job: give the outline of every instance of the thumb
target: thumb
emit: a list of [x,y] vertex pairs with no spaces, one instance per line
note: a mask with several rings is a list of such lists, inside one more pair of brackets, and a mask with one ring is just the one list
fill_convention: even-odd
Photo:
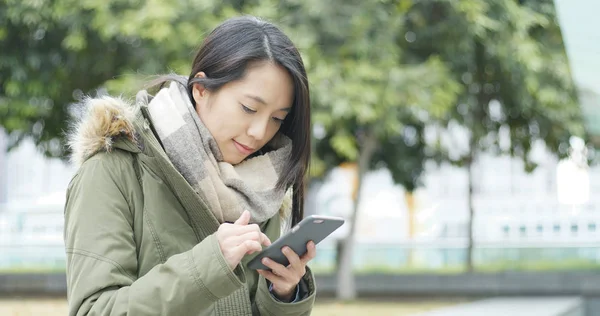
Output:
[[249,223],[250,217],[250,212],[246,210],[244,210],[240,217],[236,220],[234,224],[241,225],[246,225]]

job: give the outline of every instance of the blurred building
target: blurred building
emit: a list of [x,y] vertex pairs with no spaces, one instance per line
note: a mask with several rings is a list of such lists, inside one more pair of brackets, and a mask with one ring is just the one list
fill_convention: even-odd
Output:
[[[578,253],[583,248],[594,248],[576,256],[600,261],[600,250],[594,244],[600,240],[600,198],[591,193],[600,190],[600,167],[589,168],[574,161],[560,162],[546,151],[543,145],[537,143],[531,155],[540,166],[531,174],[526,173],[520,160],[508,157],[482,154],[474,168],[475,243],[480,249],[505,249],[487,255],[483,260],[503,259],[514,249],[524,249],[521,253],[534,249],[560,249],[560,258],[572,254],[563,250],[569,248]],[[414,238],[410,238],[408,226],[409,218],[403,188],[394,184],[388,170],[377,170],[367,174],[362,192],[363,202],[359,209],[357,266],[386,265],[406,265],[410,251],[417,249],[417,261],[425,265],[436,267],[458,264],[464,259],[467,238],[468,210],[468,175],[465,169],[447,165],[428,164],[424,176],[424,187],[416,192],[416,230]],[[18,148],[3,156],[0,160],[6,201],[0,204],[0,250],[5,255],[0,258],[0,268],[10,266],[47,266],[60,268],[64,266],[63,232],[63,209],[66,187],[75,170],[63,161],[46,159],[37,153],[32,143],[25,142]],[[335,169],[324,181],[313,186],[309,191],[308,212],[348,217],[352,210],[350,173],[343,169]],[[335,259],[334,241],[346,235],[349,224],[321,244],[317,263],[330,266]],[[456,133],[454,148],[461,151],[464,139],[459,129]]]
[[65,260],[63,234],[63,208],[65,201],[65,190],[75,170],[65,162],[57,159],[47,159],[37,151],[32,142],[26,141],[9,153],[4,152],[2,142],[4,135],[0,133],[0,189],[0,196],[5,196],[4,200],[0,199],[0,262],[0,269],[9,267],[30,268],[48,268],[63,269]]
[[[523,163],[515,158],[483,155],[475,169],[474,197],[475,219],[475,237],[478,242],[501,242],[505,244],[532,242],[546,242],[557,244],[572,242],[597,242],[600,237],[597,227],[600,223],[600,199],[589,195],[590,187],[592,192],[600,188],[600,168],[584,168],[580,170],[570,161],[559,162],[549,154],[543,163],[532,173],[528,174],[523,171]],[[426,174],[425,202],[430,208],[425,210],[423,227],[421,238],[466,238],[468,214],[468,176],[466,170],[446,165]]]
[[[585,162],[574,158],[561,161],[547,151],[542,142],[534,144],[530,157],[539,165],[532,174],[525,172],[523,162],[517,158],[481,153],[473,168],[474,178],[473,191],[475,237],[477,242],[503,243],[548,242],[557,244],[567,242],[594,242],[600,240],[600,235],[597,228],[600,224],[600,198],[590,193],[600,190],[600,167],[589,168]],[[469,209],[468,188],[468,174],[466,169],[447,164],[437,165],[431,161],[427,166],[423,177],[425,186],[415,192],[417,199],[416,221],[418,226],[414,241],[456,240],[466,241]],[[359,239],[371,242],[403,242],[409,239],[407,226],[408,218],[403,188],[393,184],[390,174],[384,169],[367,174],[362,194],[363,202],[359,210]],[[348,217],[352,208],[350,173],[338,168],[330,176],[327,182],[320,185],[314,212]],[[467,145],[468,137],[459,129],[450,134],[454,134],[452,147],[458,156]],[[508,146],[508,135],[500,135],[500,142]]]
[[6,202],[7,198],[6,196],[7,188],[7,178],[6,173],[7,175],[6,164],[7,166],[6,159],[6,153],[7,141],[6,136],[3,129],[0,126],[0,205]]
[[[542,142],[534,144],[531,156],[538,166],[533,173],[526,173],[521,159],[482,153],[473,168],[474,241],[478,251],[475,256],[479,262],[492,262],[530,260],[578,260],[600,263],[600,248],[597,243],[600,239],[600,198],[591,193],[600,190],[600,167],[589,168],[574,149],[572,158],[561,161],[547,151]],[[415,192],[417,203],[415,214],[416,232],[413,238],[409,237],[408,228],[409,218],[403,189],[393,184],[389,172],[382,170],[367,173],[362,194],[363,202],[359,210],[359,222],[357,229],[360,258],[356,258],[358,266],[367,267],[387,262],[402,265],[416,259],[418,264],[433,267],[461,265],[466,255],[469,215],[468,174],[466,169],[446,164],[428,163],[424,176],[424,187]],[[352,209],[350,197],[351,174],[343,169],[333,171],[328,180],[319,186],[313,212],[348,217]],[[468,138],[458,129],[454,134],[454,149],[461,151]],[[341,230],[329,240],[342,237],[347,233]],[[581,150],[585,150],[575,138],[573,145]],[[507,142],[506,138],[501,137],[500,142]]]

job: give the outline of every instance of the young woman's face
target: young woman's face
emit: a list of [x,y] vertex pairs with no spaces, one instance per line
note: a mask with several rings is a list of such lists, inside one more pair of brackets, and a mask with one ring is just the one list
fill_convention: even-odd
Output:
[[[193,96],[196,103],[196,110],[200,118],[216,141],[223,156],[224,161],[233,164],[237,164],[253,153],[260,149],[271,140],[278,131],[291,109],[293,98],[293,85],[291,77],[284,68],[275,64],[265,62],[248,67],[244,77],[239,80],[227,84],[215,92],[210,92],[198,83],[193,85]],[[206,76],[201,71],[197,76]]]

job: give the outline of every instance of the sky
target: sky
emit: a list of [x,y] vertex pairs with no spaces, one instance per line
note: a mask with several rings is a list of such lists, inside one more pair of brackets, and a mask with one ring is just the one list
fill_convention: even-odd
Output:
[[[573,77],[577,85],[581,88],[589,89],[600,96],[600,34],[596,31],[600,29],[600,21],[597,14],[600,10],[600,1],[596,0],[555,0],[558,17],[562,32]],[[586,119],[587,128],[592,134],[600,135],[600,97],[594,97],[580,98],[580,102]]]
[[596,0],[555,0],[558,17],[567,51],[570,62],[571,69],[576,82],[585,87],[593,89],[596,93],[600,93],[600,34],[598,31],[600,28],[600,20],[597,13],[600,12],[600,1]]

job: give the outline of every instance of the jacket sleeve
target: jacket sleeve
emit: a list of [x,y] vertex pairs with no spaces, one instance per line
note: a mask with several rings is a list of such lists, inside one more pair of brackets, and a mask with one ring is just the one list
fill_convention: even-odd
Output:
[[274,316],[278,315],[301,316],[307,316],[311,314],[315,299],[316,288],[312,271],[307,267],[307,272],[299,284],[301,297],[298,301],[291,303],[282,302],[278,300],[271,294],[266,280],[263,276],[259,276],[259,278],[255,300],[255,306],[259,311],[261,316]]
[[67,257],[67,278],[69,315],[194,315],[204,314],[211,310],[214,302],[230,294],[241,287],[245,281],[241,268],[231,271],[224,260],[214,235],[209,236],[189,251],[171,257],[163,264],[159,264],[142,276],[138,276],[138,260],[133,230],[133,213],[127,197],[133,194],[131,188],[139,184],[131,163],[125,155],[97,154],[84,164],[69,185],[65,210],[65,242]]

